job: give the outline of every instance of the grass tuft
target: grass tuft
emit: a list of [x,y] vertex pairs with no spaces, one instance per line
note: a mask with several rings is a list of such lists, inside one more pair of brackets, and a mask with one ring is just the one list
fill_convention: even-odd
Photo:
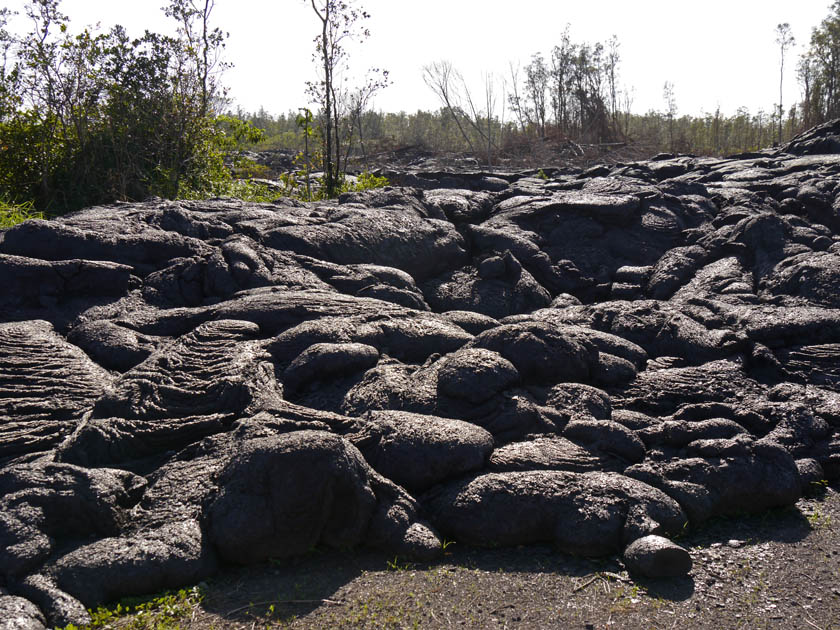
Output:
[[45,219],[43,212],[35,211],[32,202],[28,202],[20,204],[12,203],[3,198],[0,198],[0,228],[9,228],[30,219]]

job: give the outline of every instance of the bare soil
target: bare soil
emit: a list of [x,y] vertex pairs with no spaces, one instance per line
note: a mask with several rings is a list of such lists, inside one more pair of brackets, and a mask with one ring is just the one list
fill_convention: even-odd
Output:
[[230,570],[203,586],[205,599],[180,626],[191,630],[287,628],[528,628],[633,629],[695,628],[721,630],[733,628],[840,629],[840,492],[829,487],[820,497],[801,500],[795,507],[754,516],[715,520],[678,541],[690,550],[695,565],[689,576],[680,579],[648,580],[630,577],[617,557],[595,560],[563,555],[546,546],[485,550],[448,545],[444,559],[434,564],[415,564],[373,552],[340,552],[324,550],[254,568]]

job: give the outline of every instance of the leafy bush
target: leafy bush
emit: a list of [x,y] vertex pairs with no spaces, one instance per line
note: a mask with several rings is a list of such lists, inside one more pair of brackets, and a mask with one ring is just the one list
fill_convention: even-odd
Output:
[[[334,192],[336,196],[349,192],[358,192],[388,186],[389,182],[387,178],[374,175],[370,173],[364,172],[356,177],[354,181],[346,176],[341,177],[337,188]],[[306,200],[305,181],[299,178],[306,176],[303,172],[292,173],[281,175],[281,180],[285,186],[283,195],[300,199]],[[315,179],[315,185],[311,193],[311,200],[318,201],[330,198],[323,177]]]
[[389,182],[387,178],[383,176],[377,176],[371,173],[363,172],[357,177],[357,181],[355,184],[351,184],[351,190],[356,191],[361,191],[378,188],[382,188],[389,185]]
[[261,140],[262,132],[237,119],[215,115],[213,105],[221,94],[213,67],[225,42],[221,31],[207,27],[208,12],[199,12],[189,0],[169,0],[164,12],[178,22],[178,35],[173,37],[147,32],[139,39],[130,39],[121,25],[103,34],[86,30],[74,35],[70,32],[68,18],[59,11],[60,0],[27,0],[25,10],[32,23],[32,32],[18,37],[5,29],[10,13],[0,8],[0,148],[0,195],[18,201],[32,201],[37,209],[57,214],[115,200],[141,200],[153,195],[171,198],[212,193],[215,185],[231,180],[223,155],[244,143]]
[[[251,202],[271,203],[285,197],[289,197],[306,201],[305,174],[301,172],[282,173],[279,181],[281,188],[274,187],[262,182],[243,179],[234,180],[230,179],[217,181],[208,189],[201,192],[185,190],[183,198],[194,199],[204,199],[214,197],[231,197]],[[387,178],[373,175],[369,173],[362,173],[357,177],[355,182],[347,178],[342,180],[338,193],[355,192],[384,187],[389,185]],[[327,199],[323,178],[319,177],[312,182],[311,201],[321,201]]]

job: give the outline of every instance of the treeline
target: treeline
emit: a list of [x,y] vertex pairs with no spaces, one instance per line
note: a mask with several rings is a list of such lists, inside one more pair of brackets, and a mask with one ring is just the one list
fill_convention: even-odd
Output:
[[[777,115],[760,111],[754,114],[742,107],[734,115],[725,116],[719,111],[698,116],[675,116],[672,121],[666,113],[652,111],[642,115],[621,113],[617,119],[622,135],[606,142],[578,142],[547,124],[546,135],[541,138],[527,130],[523,131],[516,120],[503,125],[495,118],[491,121],[494,141],[492,160],[519,159],[581,158],[608,159],[611,155],[622,156],[630,150],[639,157],[648,157],[661,152],[675,152],[700,155],[728,155],[751,152],[771,146],[776,142]],[[367,155],[412,146],[432,152],[474,153],[480,160],[486,161],[486,150],[480,150],[482,139],[476,131],[465,130],[473,145],[463,137],[452,112],[444,108],[434,112],[396,113],[366,112],[362,118]],[[238,115],[265,131],[265,138],[257,147],[264,149],[283,149],[297,152],[303,150],[304,136],[296,124],[296,114],[292,112],[273,116],[264,111],[251,114],[239,111]],[[791,139],[805,124],[791,114],[784,119],[783,140]],[[359,162],[363,160],[360,148],[356,147],[354,154]]]
[[[59,10],[59,0],[28,0],[23,17],[0,8],[0,205],[33,203],[38,210],[59,213],[113,200],[141,200],[151,195],[170,197],[196,195],[229,177],[222,156],[241,136],[260,137],[239,120],[217,116],[224,95],[218,81],[224,35],[208,25],[214,0],[170,0],[163,10],[177,25],[176,37],[147,32],[140,38],[130,38],[121,25],[101,34],[87,29],[73,35],[68,17]],[[12,33],[9,24],[12,19],[28,19],[29,29],[21,35]]]
[[817,28],[813,30],[809,48],[799,61],[797,68],[798,79],[803,91],[803,100],[799,107],[799,113],[803,127],[808,127],[840,116],[840,0],[835,0],[830,9],[830,13]]
[[540,53],[534,54],[521,77],[518,69],[510,68],[510,90],[507,100],[521,132],[530,132],[543,139],[551,132],[579,142],[608,142],[623,139],[627,133],[625,113],[629,112],[632,101],[629,91],[619,86],[620,45],[615,35],[605,44],[576,43],[571,40],[568,24],[561,37],[560,44],[553,47],[547,59]]
[[[796,73],[803,100],[784,109],[778,102],[754,113],[743,107],[733,113],[679,114],[679,96],[670,82],[663,83],[663,108],[642,114],[632,113],[632,90],[621,84],[620,42],[614,37],[604,43],[573,42],[567,26],[558,43],[547,54],[535,53],[523,68],[510,67],[503,78],[486,77],[479,93],[473,93],[456,68],[444,60],[424,67],[424,79],[440,100],[439,110],[408,113],[356,112],[355,126],[368,145],[364,153],[414,145],[431,151],[469,153],[490,164],[506,159],[601,158],[630,154],[641,158],[661,152],[722,156],[755,151],[784,142],[813,125],[840,116],[840,0],[835,0],[826,19],[813,31],[809,47],[797,62]],[[293,112],[273,116],[264,110],[237,115],[266,131],[264,146],[301,151],[304,137]],[[786,23],[777,29],[784,77],[784,55],[793,42]]]
[[[621,82],[621,45],[615,37],[604,43],[574,42],[567,27],[552,50],[534,54],[523,68],[510,66],[503,74],[487,75],[479,91],[474,93],[451,62],[439,61],[424,67],[424,79],[441,103],[435,111],[383,113],[368,108],[373,94],[389,84],[387,72],[374,69],[363,85],[352,88],[332,72],[347,65],[342,39],[368,36],[355,22],[368,16],[344,0],[319,0],[312,5],[323,27],[313,55],[326,72],[308,85],[315,109],[273,115],[264,110],[222,115],[228,101],[220,81],[225,35],[209,23],[215,0],[165,0],[164,11],[177,27],[174,37],[148,32],[132,39],[120,25],[105,33],[87,29],[74,34],[58,0],[26,0],[23,17],[0,7],[0,208],[28,204],[53,214],[119,199],[140,200],[155,195],[170,198],[243,193],[242,184],[232,182],[230,153],[262,139],[261,148],[281,148],[301,152],[302,170],[331,172],[323,187],[328,195],[340,190],[347,163],[364,171],[375,153],[406,147],[471,155],[490,166],[527,161],[539,165],[566,158],[581,161],[642,159],[659,152],[722,155],[750,152],[786,141],[804,129],[840,115],[840,0],[835,0],[826,19],[813,31],[809,47],[795,67],[803,98],[785,110],[777,103],[757,112],[681,114],[673,84],[664,83],[662,110],[633,113],[632,91]],[[777,27],[784,78],[784,52],[792,43],[788,24]]]

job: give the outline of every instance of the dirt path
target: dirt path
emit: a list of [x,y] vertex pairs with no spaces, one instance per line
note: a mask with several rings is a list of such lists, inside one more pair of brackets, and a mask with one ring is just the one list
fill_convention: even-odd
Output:
[[547,547],[480,550],[450,546],[443,561],[432,565],[416,565],[374,553],[340,553],[325,551],[255,569],[228,572],[205,586],[205,599],[179,627],[192,630],[277,628],[539,628],[624,629],[705,628],[719,630],[734,628],[840,629],[840,493],[829,488],[821,500],[801,500],[796,508],[746,518],[717,520],[680,541],[690,548],[695,565],[689,577],[670,580],[631,580],[615,557],[596,561],[565,556]]

